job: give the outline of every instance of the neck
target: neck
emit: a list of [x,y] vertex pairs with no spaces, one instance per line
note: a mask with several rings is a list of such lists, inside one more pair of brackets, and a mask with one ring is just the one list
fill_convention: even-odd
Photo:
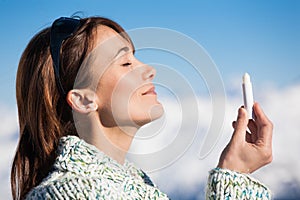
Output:
[[138,129],[137,127],[128,126],[124,126],[104,127],[100,122],[100,120],[88,120],[84,123],[80,122],[81,126],[76,128],[80,137],[90,144],[96,146],[99,150],[103,152],[107,155],[121,164],[124,164],[125,158],[134,137]]
[[93,141],[94,145],[99,149],[109,156],[114,159],[121,164],[123,164],[125,160],[126,155],[130,147],[135,134],[137,131],[137,129],[133,127],[112,127],[108,128],[106,127],[102,127],[100,135],[98,129],[95,135],[99,135],[101,136]]

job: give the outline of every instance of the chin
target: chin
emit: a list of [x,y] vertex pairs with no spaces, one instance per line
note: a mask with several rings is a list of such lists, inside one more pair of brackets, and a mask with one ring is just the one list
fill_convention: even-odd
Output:
[[144,112],[146,113],[142,115],[144,116],[137,117],[139,118],[135,120],[133,120],[138,126],[142,126],[153,121],[158,119],[163,116],[164,112],[163,106],[159,103],[154,105],[149,109],[148,108],[148,112]]
[[157,104],[153,106],[152,107],[149,112],[150,120],[150,122],[160,118],[164,113],[164,111],[163,107],[160,103],[158,104]]

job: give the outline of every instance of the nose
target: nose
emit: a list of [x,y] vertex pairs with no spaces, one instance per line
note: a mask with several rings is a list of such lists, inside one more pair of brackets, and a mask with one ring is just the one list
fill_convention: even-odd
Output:
[[156,74],[156,72],[155,68],[151,67],[153,66],[146,65],[144,64],[142,75],[143,80],[148,81],[149,81],[153,80]]

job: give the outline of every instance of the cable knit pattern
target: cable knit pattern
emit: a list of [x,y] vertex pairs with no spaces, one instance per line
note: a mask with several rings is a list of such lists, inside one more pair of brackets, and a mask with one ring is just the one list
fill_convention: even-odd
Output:
[[[127,161],[122,165],[99,150],[94,146],[87,143],[83,140],[75,136],[68,136],[61,138],[58,150],[58,156],[50,173],[42,182],[28,193],[26,199],[57,199],[61,200],[66,199],[97,199],[101,200],[108,199],[129,199],[140,200],[144,199],[153,200],[161,200],[168,199],[167,195],[162,192],[152,183],[150,179],[142,170],[138,169],[131,163]],[[207,194],[207,199],[268,199],[270,198],[268,189],[257,181],[245,175],[236,173],[228,170],[217,169],[211,171],[208,181]]]
[[241,199],[266,200],[271,199],[271,193],[268,188],[258,181],[251,177],[247,175],[224,169],[218,168],[214,168],[216,169],[211,170],[209,175],[206,195],[206,199],[219,200],[223,199],[228,200]]

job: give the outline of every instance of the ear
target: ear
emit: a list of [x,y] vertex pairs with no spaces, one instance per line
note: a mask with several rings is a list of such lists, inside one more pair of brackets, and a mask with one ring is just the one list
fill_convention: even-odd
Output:
[[68,92],[66,99],[68,103],[72,108],[75,111],[83,114],[87,114],[93,111],[97,111],[98,107],[97,103],[96,102],[96,95],[93,91],[86,89],[73,89]]

